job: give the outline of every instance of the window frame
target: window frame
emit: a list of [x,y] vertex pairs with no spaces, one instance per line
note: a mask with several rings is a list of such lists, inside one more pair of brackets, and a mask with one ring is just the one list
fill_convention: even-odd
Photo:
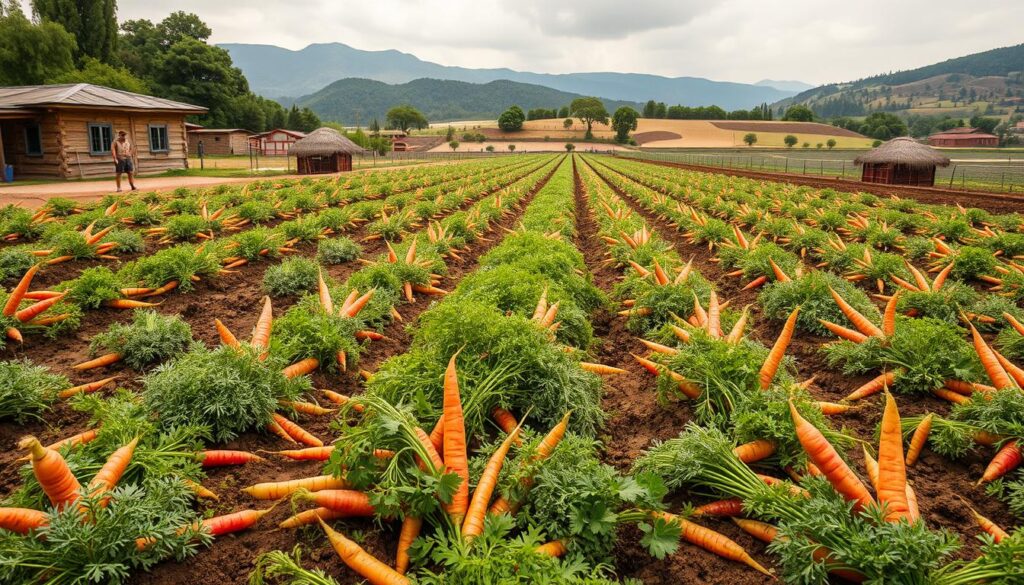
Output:
[[[25,148],[26,156],[33,157],[42,157],[45,153],[42,137],[42,126],[38,123],[33,123],[25,125],[24,130]],[[29,139],[29,134],[33,129],[37,137],[39,146],[38,151],[32,151]]]
[[[167,124],[149,124],[147,129],[148,133],[149,151],[152,153],[170,153],[169,134]],[[155,148],[153,141],[153,130],[155,129],[162,130],[162,137],[163,143],[162,148]]]
[[[112,151],[114,139],[113,124],[108,122],[89,122],[87,125],[87,134],[89,154],[95,156],[109,155]],[[100,140],[103,141],[102,129],[106,128],[109,138],[109,143],[105,149],[97,150],[93,149],[93,128],[101,129]]]

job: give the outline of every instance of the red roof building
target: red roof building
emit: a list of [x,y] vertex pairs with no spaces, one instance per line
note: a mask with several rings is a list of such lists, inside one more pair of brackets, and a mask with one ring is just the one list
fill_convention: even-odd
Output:
[[965,128],[956,128],[930,135],[928,139],[929,145],[937,147],[997,147],[1000,139],[995,135],[982,132],[975,128]]
[[260,154],[269,156],[276,155],[288,155],[291,147],[296,141],[306,136],[306,134],[298,131],[283,129],[275,129],[263,133],[254,135],[249,137],[250,144],[254,150],[258,150]]

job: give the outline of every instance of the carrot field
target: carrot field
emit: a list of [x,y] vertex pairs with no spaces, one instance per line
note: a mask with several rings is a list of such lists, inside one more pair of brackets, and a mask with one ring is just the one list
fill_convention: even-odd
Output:
[[55,197],[38,210],[0,208],[0,442],[0,583],[470,584],[883,583],[920,584],[1024,583],[1024,539],[1013,530],[1024,513],[1024,395],[1024,206],[1012,200],[923,201],[721,175],[598,155],[521,154],[445,164],[109,197],[90,205]]

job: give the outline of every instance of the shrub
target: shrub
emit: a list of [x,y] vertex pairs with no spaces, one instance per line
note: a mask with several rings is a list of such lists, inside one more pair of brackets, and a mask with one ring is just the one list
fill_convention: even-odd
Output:
[[184,244],[164,249],[150,256],[144,257],[126,266],[121,272],[127,278],[139,280],[146,287],[159,287],[171,281],[178,281],[180,290],[187,291],[193,288],[192,277],[216,274],[221,268],[220,263],[214,254],[204,248],[201,252],[199,246]]
[[131,230],[119,229],[111,231],[104,239],[105,242],[115,242],[117,245],[112,252],[117,253],[125,253],[130,254],[143,252],[145,249],[145,243],[143,237],[139,232]]
[[190,325],[177,315],[166,316],[152,310],[136,310],[130,323],[114,323],[106,331],[95,336],[90,346],[91,354],[115,352],[122,354],[124,363],[137,370],[141,370],[147,366],[176,356],[188,349],[193,340]]
[[120,290],[123,286],[120,278],[108,268],[104,266],[97,266],[82,271],[78,278],[61,284],[57,290],[67,290],[67,298],[83,307],[93,309],[98,308],[108,301],[121,298]]
[[31,248],[26,246],[19,246],[15,247],[8,247],[0,249],[0,282],[9,279],[20,278],[27,270],[37,262],[36,257],[31,254]]
[[20,424],[30,418],[40,418],[40,413],[48,407],[59,391],[68,388],[70,384],[65,376],[53,374],[45,367],[35,365],[26,360],[23,361],[0,361],[0,420],[14,420]]
[[818,320],[825,320],[847,327],[853,327],[831,296],[830,287],[862,314],[877,323],[880,318],[878,310],[867,294],[844,279],[831,273],[816,270],[787,282],[776,281],[765,287],[758,297],[758,301],[767,317],[774,319],[786,319],[797,306],[802,307],[797,319],[797,326],[803,330],[822,335],[832,335]]
[[328,265],[335,265],[349,262],[358,258],[360,254],[361,250],[360,246],[352,240],[344,237],[328,239],[319,241],[316,258],[317,262]]
[[277,297],[293,295],[314,290],[318,283],[319,266],[314,262],[306,258],[294,257],[285,260],[279,264],[269,268],[264,275],[263,288],[271,297]]

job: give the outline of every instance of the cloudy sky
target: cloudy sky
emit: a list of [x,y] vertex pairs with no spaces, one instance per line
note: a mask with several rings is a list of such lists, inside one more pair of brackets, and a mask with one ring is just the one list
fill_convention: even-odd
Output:
[[1024,1],[1020,0],[806,0],[624,0],[272,0],[118,0],[120,18],[160,19],[173,9],[195,12],[213,28],[213,42],[245,42],[273,44],[297,50],[314,42],[340,42],[365,50],[397,49],[440,64],[470,67],[503,67],[540,72],[615,71],[703,77],[719,80],[753,82],[762,79],[796,79],[811,83],[848,80],[891,70],[911,68],[979,51],[1024,42]]

